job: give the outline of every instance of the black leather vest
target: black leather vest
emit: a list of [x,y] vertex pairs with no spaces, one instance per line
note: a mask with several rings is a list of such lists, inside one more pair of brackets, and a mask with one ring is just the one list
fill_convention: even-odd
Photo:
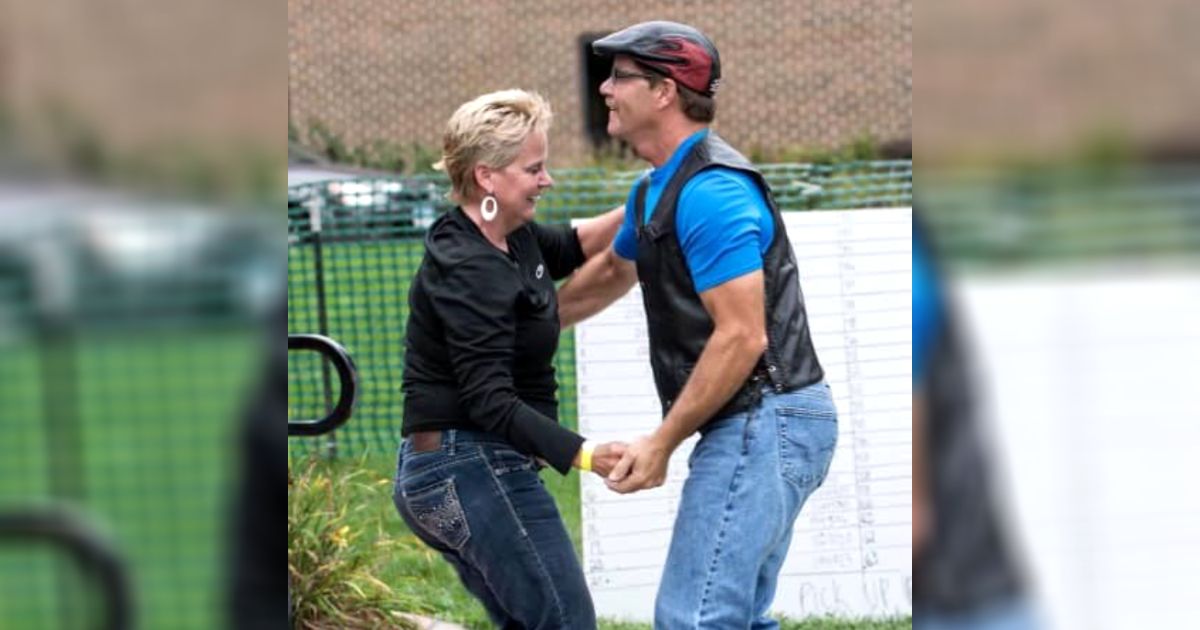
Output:
[[[986,464],[988,459],[981,434],[972,375],[962,344],[954,313],[947,303],[939,304],[942,324],[932,344],[924,376],[919,385],[925,401],[930,480],[935,523],[934,533],[924,551],[914,558],[914,599],[918,609],[945,612],[971,611],[1006,602],[1021,594],[1022,588],[1019,569],[1014,562],[998,516]],[[937,266],[928,232],[914,213],[912,246],[924,248]]]
[[764,194],[774,220],[774,239],[764,256],[765,307],[768,346],[750,378],[713,418],[719,418],[748,409],[757,404],[765,386],[780,392],[791,391],[820,381],[825,376],[811,341],[795,258],[778,208],[764,178],[747,160],[712,132],[695,144],[665,187],[648,225],[644,223],[647,180],[639,182],[635,197],[638,249],[637,268],[648,324],[651,363],[664,416],[687,381],[715,327],[695,289],[676,231],[676,208],[683,186],[698,172],[718,165],[748,174]]

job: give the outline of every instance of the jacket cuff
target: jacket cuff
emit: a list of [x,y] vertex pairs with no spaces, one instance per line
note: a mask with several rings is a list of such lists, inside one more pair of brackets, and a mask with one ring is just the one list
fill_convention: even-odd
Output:
[[584,441],[583,437],[544,416],[528,406],[522,405],[522,409],[518,412],[515,424],[516,434],[526,436],[527,451],[541,457],[561,474],[565,475],[570,471],[573,461]]

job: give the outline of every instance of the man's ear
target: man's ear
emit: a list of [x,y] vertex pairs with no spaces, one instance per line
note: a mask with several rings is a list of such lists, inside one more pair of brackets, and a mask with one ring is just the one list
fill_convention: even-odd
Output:
[[656,87],[656,105],[659,110],[664,110],[670,107],[679,97],[678,90],[678,86],[674,79],[668,78],[662,78]]

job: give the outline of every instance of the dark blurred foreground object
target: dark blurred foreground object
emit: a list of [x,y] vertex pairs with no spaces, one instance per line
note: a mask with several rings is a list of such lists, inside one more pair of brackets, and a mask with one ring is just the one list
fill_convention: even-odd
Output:
[[[928,359],[913,390],[923,402],[925,430],[915,437],[924,440],[929,469],[928,481],[933,524],[930,535],[914,557],[914,626],[920,628],[958,628],[989,627],[986,623],[1024,601],[1024,588],[1001,528],[990,486],[971,375],[952,308],[949,304],[932,245],[918,215],[914,212],[913,235],[914,257],[925,257],[925,264],[913,268],[932,269],[937,324],[925,352]],[[914,328],[923,324],[915,320],[925,311],[914,304]],[[1004,628],[1033,628],[1031,621]]]
[[[230,626],[237,629],[289,628],[288,618],[281,614],[284,593],[278,578],[278,559],[269,551],[277,538],[276,522],[286,519],[286,503],[281,490],[286,486],[287,476],[286,438],[278,431],[287,413],[287,353],[275,343],[267,347],[268,359],[264,376],[245,412],[242,439],[241,470],[242,487],[235,508],[235,524],[230,591]],[[274,338],[278,331],[285,328],[286,316],[277,314],[270,321],[268,339]]]
[[18,510],[0,511],[0,546],[15,544],[44,543],[64,548],[83,573],[87,576],[102,590],[105,613],[95,627],[109,630],[127,630],[133,627],[133,607],[129,578],[120,555],[80,513],[70,509],[52,506]]
[[[243,455],[243,486],[237,509],[237,528],[234,549],[231,601],[231,627],[238,629],[254,630],[291,627],[291,597],[288,593],[288,617],[281,615],[282,589],[278,589],[278,561],[269,550],[278,534],[276,528],[278,520],[286,520],[286,504],[280,491],[287,482],[287,454],[286,439],[279,435],[279,427],[287,416],[287,357],[285,352],[273,350],[256,397],[247,410]],[[316,335],[289,335],[287,349],[315,351],[323,355],[333,364],[341,385],[339,399],[327,416],[317,421],[288,422],[288,435],[319,435],[334,430],[350,418],[357,398],[357,373],[352,360],[344,348],[329,338]],[[286,330],[286,308],[272,321],[271,338],[280,330]]]

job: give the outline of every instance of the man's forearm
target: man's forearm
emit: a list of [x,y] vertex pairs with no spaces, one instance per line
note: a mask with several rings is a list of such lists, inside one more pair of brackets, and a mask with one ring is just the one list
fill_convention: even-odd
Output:
[[912,398],[913,472],[913,496],[919,501],[927,502],[928,493],[927,466],[925,447],[925,408],[923,396],[915,393]]
[[931,497],[931,488],[928,476],[929,465],[926,448],[927,440],[924,396],[914,393],[912,399],[913,443],[912,484],[913,506],[913,553],[922,553],[932,531],[933,508]]
[[563,330],[599,312],[627,293],[637,279],[636,270],[632,263],[621,260],[610,247],[607,251],[603,252],[590,260],[574,274],[559,290],[558,295],[560,324]]
[[612,242],[624,217],[624,206],[620,206],[602,214],[580,222],[575,230],[586,260],[603,252]]
[[723,332],[718,328],[710,338],[686,384],[654,436],[672,451],[684,440],[702,426],[733,397],[745,382],[764,351],[766,342],[764,337],[743,332]]

